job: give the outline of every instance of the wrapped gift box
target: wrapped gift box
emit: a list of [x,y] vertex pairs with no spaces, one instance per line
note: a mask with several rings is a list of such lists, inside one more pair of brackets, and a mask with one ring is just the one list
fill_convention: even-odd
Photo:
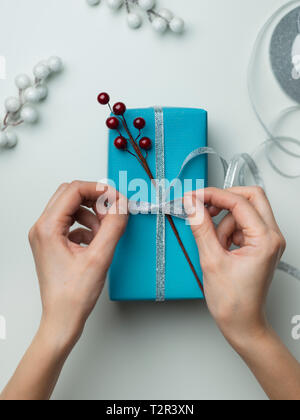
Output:
[[[117,248],[112,266],[109,275],[109,291],[111,300],[116,301],[157,300],[157,243],[156,238],[157,218],[156,214],[139,214],[130,217],[127,229]],[[187,155],[197,148],[207,146],[207,112],[200,109],[172,108],[163,108],[164,155],[165,169],[165,178],[171,181],[177,177],[181,166]],[[168,222],[166,220],[165,235],[165,263],[164,296],[165,300],[203,299],[202,293]],[[125,183],[119,180],[120,171],[127,171],[128,183],[135,179],[144,179],[151,189],[151,182],[144,170],[135,158],[124,152],[117,150],[114,146],[114,140],[117,136],[116,131],[110,131],[109,140],[109,163],[108,178],[114,181],[116,188],[130,199],[137,192],[128,192]],[[125,116],[132,134],[139,134],[133,126],[134,118],[143,117],[148,125],[142,131],[142,135],[150,138],[153,142],[153,147],[150,151],[147,160],[153,175],[156,176],[156,162],[155,137],[157,133],[157,122],[154,108],[147,109],[135,109],[127,110]],[[191,231],[185,220],[175,218],[174,221],[179,232],[180,236],[201,280],[202,276],[199,260],[198,250]],[[201,156],[192,161],[184,170],[181,179],[197,180],[202,179],[206,187],[207,173],[207,156]],[[194,190],[197,186],[193,184],[189,190]],[[174,195],[173,199],[181,198]],[[149,202],[155,199],[149,197]]]

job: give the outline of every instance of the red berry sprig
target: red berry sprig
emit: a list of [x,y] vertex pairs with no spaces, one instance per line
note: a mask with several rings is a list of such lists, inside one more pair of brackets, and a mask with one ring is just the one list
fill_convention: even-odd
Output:
[[[134,138],[130,131],[124,115],[126,112],[126,105],[121,102],[116,103],[112,108],[110,104],[110,96],[104,92],[99,94],[97,98],[99,103],[102,105],[107,105],[114,116],[110,116],[106,121],[106,124],[109,129],[118,131],[119,135],[114,141],[115,147],[119,150],[126,151],[136,158],[144,169],[152,182],[156,187],[156,181],[147,162],[148,152],[152,146],[151,140],[147,137],[141,138],[137,144],[138,140],[141,136],[141,130],[146,127],[146,122],[143,118],[139,117],[134,120],[133,125],[139,132],[138,136],[134,139]],[[202,284],[194,266],[187,252],[181,239],[172,217],[169,215],[165,215],[173,231],[183,253],[204,296],[204,290]],[[120,123],[121,123],[128,136],[128,140],[123,136],[119,130]],[[134,153],[128,150],[128,142],[130,143],[134,151]],[[142,151],[146,151],[146,156],[145,158]]]
[[[110,102],[110,97],[108,93],[102,91],[97,98],[98,102],[102,105],[108,105],[111,112],[114,116],[109,117],[106,121],[107,127],[111,130],[118,130],[119,135],[114,142],[115,147],[119,150],[126,151],[132,154],[141,161],[141,162],[144,167],[144,163],[142,160],[140,155],[142,150],[147,152],[146,159],[149,151],[152,147],[152,142],[148,137],[144,137],[137,143],[138,140],[141,136],[141,130],[145,128],[146,122],[144,118],[140,117],[136,118],[133,123],[134,126],[139,132],[138,136],[134,139],[129,130],[124,116],[127,110],[126,105],[122,102],[118,102],[111,107]],[[119,132],[120,123],[122,123],[125,130],[129,136],[129,141],[133,147],[136,154],[133,153],[128,150],[128,140]]]

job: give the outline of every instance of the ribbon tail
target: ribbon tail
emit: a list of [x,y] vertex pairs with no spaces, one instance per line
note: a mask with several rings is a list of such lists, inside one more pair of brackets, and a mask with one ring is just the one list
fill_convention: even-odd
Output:
[[278,266],[278,270],[282,271],[288,274],[296,279],[300,281],[300,270],[295,267],[288,264],[282,261],[281,261]]

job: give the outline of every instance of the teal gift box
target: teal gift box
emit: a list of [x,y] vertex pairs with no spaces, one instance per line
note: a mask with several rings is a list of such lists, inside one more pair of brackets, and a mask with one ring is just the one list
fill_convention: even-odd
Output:
[[[143,301],[203,299],[202,293],[184,255],[168,222],[165,223],[165,239],[162,250],[161,244],[157,239],[157,224],[158,216],[154,214],[139,214],[130,216],[127,229],[117,247],[109,275],[109,293],[112,301]],[[154,145],[148,154],[147,161],[154,176],[159,179],[157,172],[161,172],[161,166],[164,166],[165,178],[171,182],[176,179],[185,158],[195,149],[207,146],[207,112],[201,109],[173,108],[163,108],[158,111],[155,107],[146,109],[131,109],[126,111],[125,118],[132,134],[137,136],[138,132],[133,125],[134,118],[143,117],[146,122],[146,126],[142,131],[142,136],[149,137]],[[109,152],[108,177],[114,184],[118,190],[130,200],[136,197],[138,180],[146,182],[150,192],[152,184],[145,171],[135,158],[128,153],[115,149],[114,140],[118,135],[116,131],[110,131],[109,140]],[[203,155],[191,161],[184,170],[181,176],[181,181],[189,180],[183,192],[193,191],[196,187],[196,180],[203,180],[203,187],[207,182],[207,157]],[[197,247],[189,225],[184,219],[174,218],[175,224],[184,245],[202,281],[202,275]],[[157,198],[152,195],[147,198],[149,202],[155,203]],[[161,265],[157,267],[163,251],[163,274]],[[179,199],[175,191],[171,199]],[[121,130],[122,134],[126,137],[125,131]],[[160,140],[163,144],[158,143],[158,135]]]

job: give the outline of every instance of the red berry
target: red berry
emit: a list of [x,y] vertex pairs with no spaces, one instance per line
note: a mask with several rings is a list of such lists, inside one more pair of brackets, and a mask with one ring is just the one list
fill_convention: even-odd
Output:
[[107,93],[103,92],[98,95],[98,102],[102,105],[106,105],[108,104],[110,100],[110,96]]
[[145,137],[141,139],[139,143],[141,149],[147,150],[151,149],[152,145],[152,143],[150,139],[146,137]]
[[139,117],[134,120],[134,127],[140,130],[142,129],[146,126],[146,122],[143,118]]
[[126,111],[126,107],[124,103],[120,102],[118,103],[116,103],[113,108],[113,111],[115,115],[124,115]]
[[112,130],[116,130],[119,126],[119,122],[118,118],[114,117],[111,117],[107,119],[106,124],[108,128]]
[[124,137],[120,136],[116,138],[114,142],[115,147],[120,150],[125,150],[127,147],[127,141]]

